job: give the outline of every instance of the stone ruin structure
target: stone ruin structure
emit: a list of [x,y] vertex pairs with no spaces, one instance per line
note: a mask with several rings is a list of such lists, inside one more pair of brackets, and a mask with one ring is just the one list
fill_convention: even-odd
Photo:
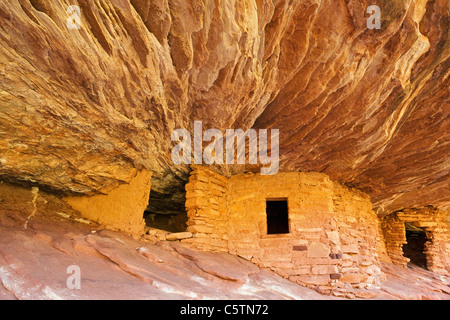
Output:
[[[281,130],[279,173],[273,176],[244,173],[248,166],[236,167],[228,178],[201,166],[194,167],[186,191],[188,239],[171,234],[177,242],[202,250],[227,252],[238,255],[301,284],[327,290],[369,289],[384,280],[380,268],[383,259],[406,267],[409,261],[418,261],[431,270],[443,274],[449,272],[448,223],[440,209],[450,211],[449,167],[448,1],[377,1],[382,12],[381,29],[368,29],[368,8],[375,3],[368,0],[324,1],[153,1],[135,0],[105,1],[78,1],[82,24],[81,29],[67,27],[69,0],[1,0],[0,5],[0,179],[29,187],[35,200],[41,189],[62,198],[85,218],[138,237],[144,233],[144,215],[151,193],[161,201],[153,201],[153,212],[166,214],[172,205],[183,210],[184,184],[191,170],[188,165],[175,164],[171,156],[173,131],[180,129],[195,131],[195,121],[225,133],[227,129]],[[336,180],[356,186],[368,195],[332,181],[325,173]],[[421,247],[424,255],[407,253]],[[374,212],[371,201],[380,211]]]
[[[193,234],[192,238],[180,240],[185,244],[201,250],[227,252],[246,258],[261,267],[266,267],[297,283],[319,289],[323,292],[346,292],[377,287],[385,279],[379,265],[382,260],[405,266],[410,259],[404,256],[402,247],[406,242],[405,222],[411,222],[418,227],[424,228],[429,240],[425,245],[426,268],[437,273],[446,274],[450,271],[450,246],[445,212],[432,208],[403,210],[379,219],[373,210],[369,197],[360,191],[346,187],[329,179],[325,174],[310,172],[281,173],[271,176],[250,173],[237,175],[227,178],[205,167],[194,165],[189,182],[186,186],[187,231]],[[274,207],[280,212],[278,217],[272,213]]]
[[[450,251],[449,230],[445,212],[435,208],[407,209],[379,218],[373,209],[369,196],[359,190],[347,187],[329,178],[326,174],[314,172],[280,172],[275,175],[266,175],[246,173],[226,177],[205,166],[193,165],[189,180],[185,187],[186,199],[187,228],[185,232],[165,234],[163,240],[178,241],[183,245],[203,251],[224,252],[239,256],[301,285],[314,288],[323,293],[338,295],[352,294],[362,297],[370,297],[371,289],[377,289],[385,278],[382,268],[382,262],[389,262],[406,267],[411,258],[407,257],[410,248],[418,256],[423,253],[423,267],[440,274],[448,275],[450,271]],[[130,184],[120,186],[110,194],[90,197],[69,197],[64,199],[84,216],[109,228],[119,230],[140,237],[144,232],[145,223],[141,215],[148,203],[152,174],[144,171],[137,174]],[[115,193],[131,195],[135,200],[132,205]],[[412,246],[408,249],[409,238],[413,239]]]
[[[350,189],[330,180],[325,174],[309,172],[280,173],[272,176],[265,176],[258,174],[241,174],[226,178],[204,167],[195,166],[186,189],[186,205],[188,217],[188,230],[193,234],[193,238],[181,240],[186,244],[201,250],[227,252],[241,256],[262,267],[266,267],[287,278],[303,285],[316,287],[324,291],[334,290],[369,289],[380,284],[383,278],[380,266],[379,248],[380,244],[379,223],[368,196],[356,190]],[[285,213],[278,217],[272,212],[277,210]]]
[[423,239],[422,243],[417,243],[417,239],[415,245],[420,246],[417,251],[423,251],[424,267],[431,271],[441,274],[447,274],[450,270],[450,246],[448,234],[448,226],[446,218],[446,213],[438,209],[431,207],[427,207],[422,209],[407,209],[390,214],[382,219],[382,227],[385,240],[387,253],[393,263],[405,266],[412,259],[405,256],[405,247],[408,243],[407,239],[408,229],[417,229],[415,231],[422,229]]

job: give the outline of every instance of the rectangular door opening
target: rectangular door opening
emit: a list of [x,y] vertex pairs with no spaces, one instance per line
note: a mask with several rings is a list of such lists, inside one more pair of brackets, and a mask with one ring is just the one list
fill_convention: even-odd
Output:
[[[144,219],[147,227],[173,232],[183,232],[188,228],[186,223],[188,219],[185,207],[186,197],[186,193],[185,188],[186,180],[179,179],[164,188],[156,188],[151,189],[147,207],[142,215]],[[161,178],[157,178],[153,176],[151,181],[153,186],[160,186],[162,183]]]
[[418,266],[425,269],[427,268],[427,260],[425,252],[425,245],[428,240],[424,229],[416,226],[412,223],[405,222],[405,227],[406,237],[407,243],[402,246],[404,256],[410,259],[410,264]]
[[289,233],[288,208],[287,199],[283,199],[279,200],[278,199],[274,200],[266,200],[267,229],[267,234],[284,234]]

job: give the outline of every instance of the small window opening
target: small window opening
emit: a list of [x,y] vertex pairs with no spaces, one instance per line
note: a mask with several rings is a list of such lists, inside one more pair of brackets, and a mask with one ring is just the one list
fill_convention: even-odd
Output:
[[267,229],[267,234],[282,234],[289,233],[288,210],[287,199],[280,200],[266,200]]
[[404,256],[410,259],[409,263],[426,269],[426,265],[425,244],[427,241],[425,230],[423,228],[417,227],[410,223],[405,223],[406,239],[407,243],[402,246]]

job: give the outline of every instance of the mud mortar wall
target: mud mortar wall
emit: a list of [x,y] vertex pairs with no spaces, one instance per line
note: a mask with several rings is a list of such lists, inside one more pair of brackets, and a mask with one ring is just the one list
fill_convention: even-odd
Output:
[[85,217],[100,224],[109,229],[120,230],[138,238],[144,231],[145,222],[143,218],[143,213],[148,204],[151,185],[152,172],[145,170],[141,170],[132,178],[130,182],[120,185],[109,193],[105,195],[83,196],[69,196],[62,199],[73,208],[77,210]]

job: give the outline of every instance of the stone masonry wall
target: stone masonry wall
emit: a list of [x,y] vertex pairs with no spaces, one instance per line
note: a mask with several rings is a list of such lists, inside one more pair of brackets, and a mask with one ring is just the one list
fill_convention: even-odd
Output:
[[450,274],[450,240],[448,226],[446,222],[447,216],[445,212],[433,207],[427,207],[418,209],[407,209],[390,214],[382,219],[382,227],[384,236],[386,240],[386,246],[387,252],[393,263],[405,266],[410,260],[403,255],[403,244],[406,244],[405,222],[413,223],[413,225],[424,229],[428,240],[425,244],[425,248],[424,252],[427,260],[427,268],[434,272],[442,274]]
[[187,224],[187,231],[193,233],[193,238],[183,240],[184,243],[201,250],[220,252],[228,252],[227,232],[226,209],[227,179],[211,170],[205,168],[201,166],[196,166],[190,176],[189,182],[185,185],[186,193],[186,207],[188,219]]
[[380,221],[372,210],[372,205],[368,196],[363,193],[353,189],[349,189],[334,182],[334,193],[333,200],[335,215],[337,222],[337,230],[332,233],[336,233],[332,238],[337,242],[335,250],[343,253],[342,260],[339,265],[339,269],[342,275],[341,281],[347,284],[349,283],[354,286],[365,287],[369,288],[378,285],[384,279],[380,269],[379,261],[384,260],[387,255],[382,237],[380,235]]
[[[189,231],[193,233],[195,237],[181,241],[187,245],[204,250],[226,251],[243,257],[262,267],[269,268],[292,281],[338,295],[364,288],[369,289],[379,284],[382,280],[377,249],[379,249],[379,224],[369,199],[365,194],[349,189],[331,181],[326,174],[293,172],[266,176],[258,174],[243,174],[235,175],[227,179],[204,167],[193,166],[192,177],[186,188]],[[286,234],[267,234],[266,200],[287,199],[290,232]]]

